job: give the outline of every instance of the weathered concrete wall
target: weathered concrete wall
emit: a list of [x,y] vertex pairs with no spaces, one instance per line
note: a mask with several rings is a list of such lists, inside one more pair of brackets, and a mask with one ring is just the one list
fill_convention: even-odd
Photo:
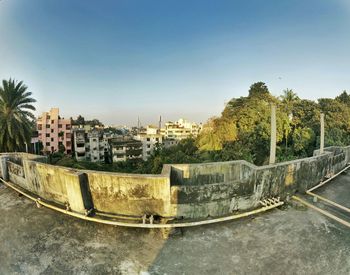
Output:
[[171,181],[172,185],[202,185],[233,181],[241,180],[244,177],[250,176],[248,175],[243,175],[241,170],[244,161],[231,161],[227,162],[208,163],[198,164],[179,164],[171,165]]
[[94,207],[97,211],[109,213],[115,213],[129,215],[141,216],[145,214],[150,214],[162,216],[169,216],[170,206],[169,202],[170,192],[170,182],[169,177],[158,175],[142,175],[128,174],[110,173],[91,171],[84,171],[87,175],[92,199]]
[[21,186],[21,187],[25,187],[26,185],[26,180],[25,178],[23,166],[20,165],[12,162],[11,161],[7,161],[7,166],[9,178],[10,181],[15,183]]
[[178,217],[193,218],[226,215],[236,210],[242,210],[254,207],[254,195],[255,187],[254,183],[251,179],[254,175],[253,166],[244,161],[231,161],[229,162],[223,162],[199,164],[191,164],[171,165],[171,203],[173,207],[173,211]]
[[350,146],[346,147],[333,147],[325,148],[325,153],[321,155],[316,150],[313,157],[270,165],[258,167],[245,161],[240,161],[194,164],[164,165],[162,173],[158,175],[141,175],[77,170],[45,164],[45,158],[26,154],[0,154],[0,176],[35,194],[43,199],[56,203],[69,206],[73,211],[83,213],[87,210],[93,208],[96,212],[140,217],[145,214],[166,217],[189,218],[193,219],[228,215],[235,211],[242,211],[258,207],[260,200],[278,196],[284,198],[298,191],[302,192],[319,183],[326,175],[333,174],[341,170],[350,161]]

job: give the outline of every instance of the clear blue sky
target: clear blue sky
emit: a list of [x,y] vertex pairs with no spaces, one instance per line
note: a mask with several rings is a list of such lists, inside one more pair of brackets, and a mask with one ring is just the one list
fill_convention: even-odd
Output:
[[38,101],[37,106],[38,113],[58,106],[65,117],[81,114],[87,118],[98,118],[109,124],[136,124],[139,115],[143,124],[156,123],[160,113],[166,121],[182,117],[204,123],[209,117],[220,114],[226,101],[233,97],[246,96],[250,85],[257,81],[265,81],[274,95],[280,95],[285,88],[293,88],[302,98],[334,97],[345,89],[350,90],[350,2],[346,0],[333,1],[317,0],[234,1],[152,0],[95,1],[61,0],[0,0],[0,78],[13,78],[24,80]]

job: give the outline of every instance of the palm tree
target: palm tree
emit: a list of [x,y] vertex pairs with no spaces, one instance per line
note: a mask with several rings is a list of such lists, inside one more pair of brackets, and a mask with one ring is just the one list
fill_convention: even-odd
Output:
[[293,115],[293,108],[294,104],[300,100],[300,99],[295,92],[291,89],[285,89],[282,96],[280,97],[284,106],[286,112],[288,116],[289,120],[284,121],[284,126],[285,146],[287,150],[288,144],[288,137],[291,131],[291,126]]
[[290,89],[285,89],[283,92],[283,96],[282,94],[281,99],[283,103],[284,105],[285,103],[286,110],[288,113],[289,116],[292,111],[292,110],[294,103],[300,100],[300,99],[294,91]]
[[24,150],[25,146],[29,141],[32,133],[32,122],[36,118],[30,111],[35,111],[35,107],[31,104],[37,101],[31,97],[32,93],[27,91],[27,86],[23,85],[23,81],[18,82],[12,79],[2,81],[2,88],[0,85],[0,152],[7,152],[20,151]]

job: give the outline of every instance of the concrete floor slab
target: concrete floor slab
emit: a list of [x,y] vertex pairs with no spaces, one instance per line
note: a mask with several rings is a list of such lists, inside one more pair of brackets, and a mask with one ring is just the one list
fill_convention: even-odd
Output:
[[[0,186],[0,208],[1,214],[0,237],[0,274],[141,274],[203,274],[350,274],[350,229],[329,219],[315,211],[301,207],[286,207],[282,210],[274,210],[252,218],[200,227],[184,229],[183,235],[176,235],[164,240],[158,230],[131,229],[98,224],[80,220],[44,208],[38,209],[33,202],[23,197],[19,197],[14,191]],[[335,197],[340,202],[349,198],[350,175],[342,175],[324,189]]]

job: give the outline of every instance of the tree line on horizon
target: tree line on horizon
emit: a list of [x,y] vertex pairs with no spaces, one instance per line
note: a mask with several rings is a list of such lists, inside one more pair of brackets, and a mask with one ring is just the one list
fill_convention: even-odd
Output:
[[273,96],[264,82],[256,82],[250,86],[248,96],[244,97],[234,98],[229,101],[219,117],[210,118],[204,126],[198,137],[181,141],[176,147],[168,148],[161,148],[153,153],[146,163],[141,166],[140,172],[150,172],[155,173],[160,172],[163,164],[170,163],[185,163],[208,162],[239,160],[246,160],[257,165],[268,164],[270,145],[270,127],[271,104],[276,105],[277,143],[276,158],[278,162],[290,160],[312,156],[314,150],[319,148],[320,138],[320,114],[325,113],[325,146],[343,146],[350,145],[350,95],[345,91],[335,98],[321,98],[316,101],[302,99],[291,89],[284,90],[282,95],[278,97]]
[[[321,98],[315,101],[300,98],[292,89],[285,89],[280,97],[273,96],[264,82],[256,82],[250,86],[248,96],[230,99],[219,117],[210,118],[204,126],[198,137],[181,140],[178,145],[168,148],[158,145],[147,161],[131,161],[109,164],[82,162],[76,162],[74,158],[61,155],[54,160],[56,164],[75,168],[134,173],[159,173],[163,165],[169,163],[191,163],[225,161],[244,159],[257,165],[268,164],[270,144],[270,104],[276,105],[277,141],[277,162],[311,156],[314,150],[319,148],[320,122],[320,113],[325,113],[325,146],[335,145],[340,146],[350,145],[350,95],[345,91],[335,98]],[[31,132],[35,126],[33,112],[35,108],[32,104],[37,101],[31,97],[32,93],[27,91],[27,87],[21,82],[12,79],[3,81],[0,87],[0,152],[24,151],[26,143],[30,142]],[[73,123],[82,124],[91,123],[80,116]],[[97,125],[103,125],[97,119],[92,121]]]

